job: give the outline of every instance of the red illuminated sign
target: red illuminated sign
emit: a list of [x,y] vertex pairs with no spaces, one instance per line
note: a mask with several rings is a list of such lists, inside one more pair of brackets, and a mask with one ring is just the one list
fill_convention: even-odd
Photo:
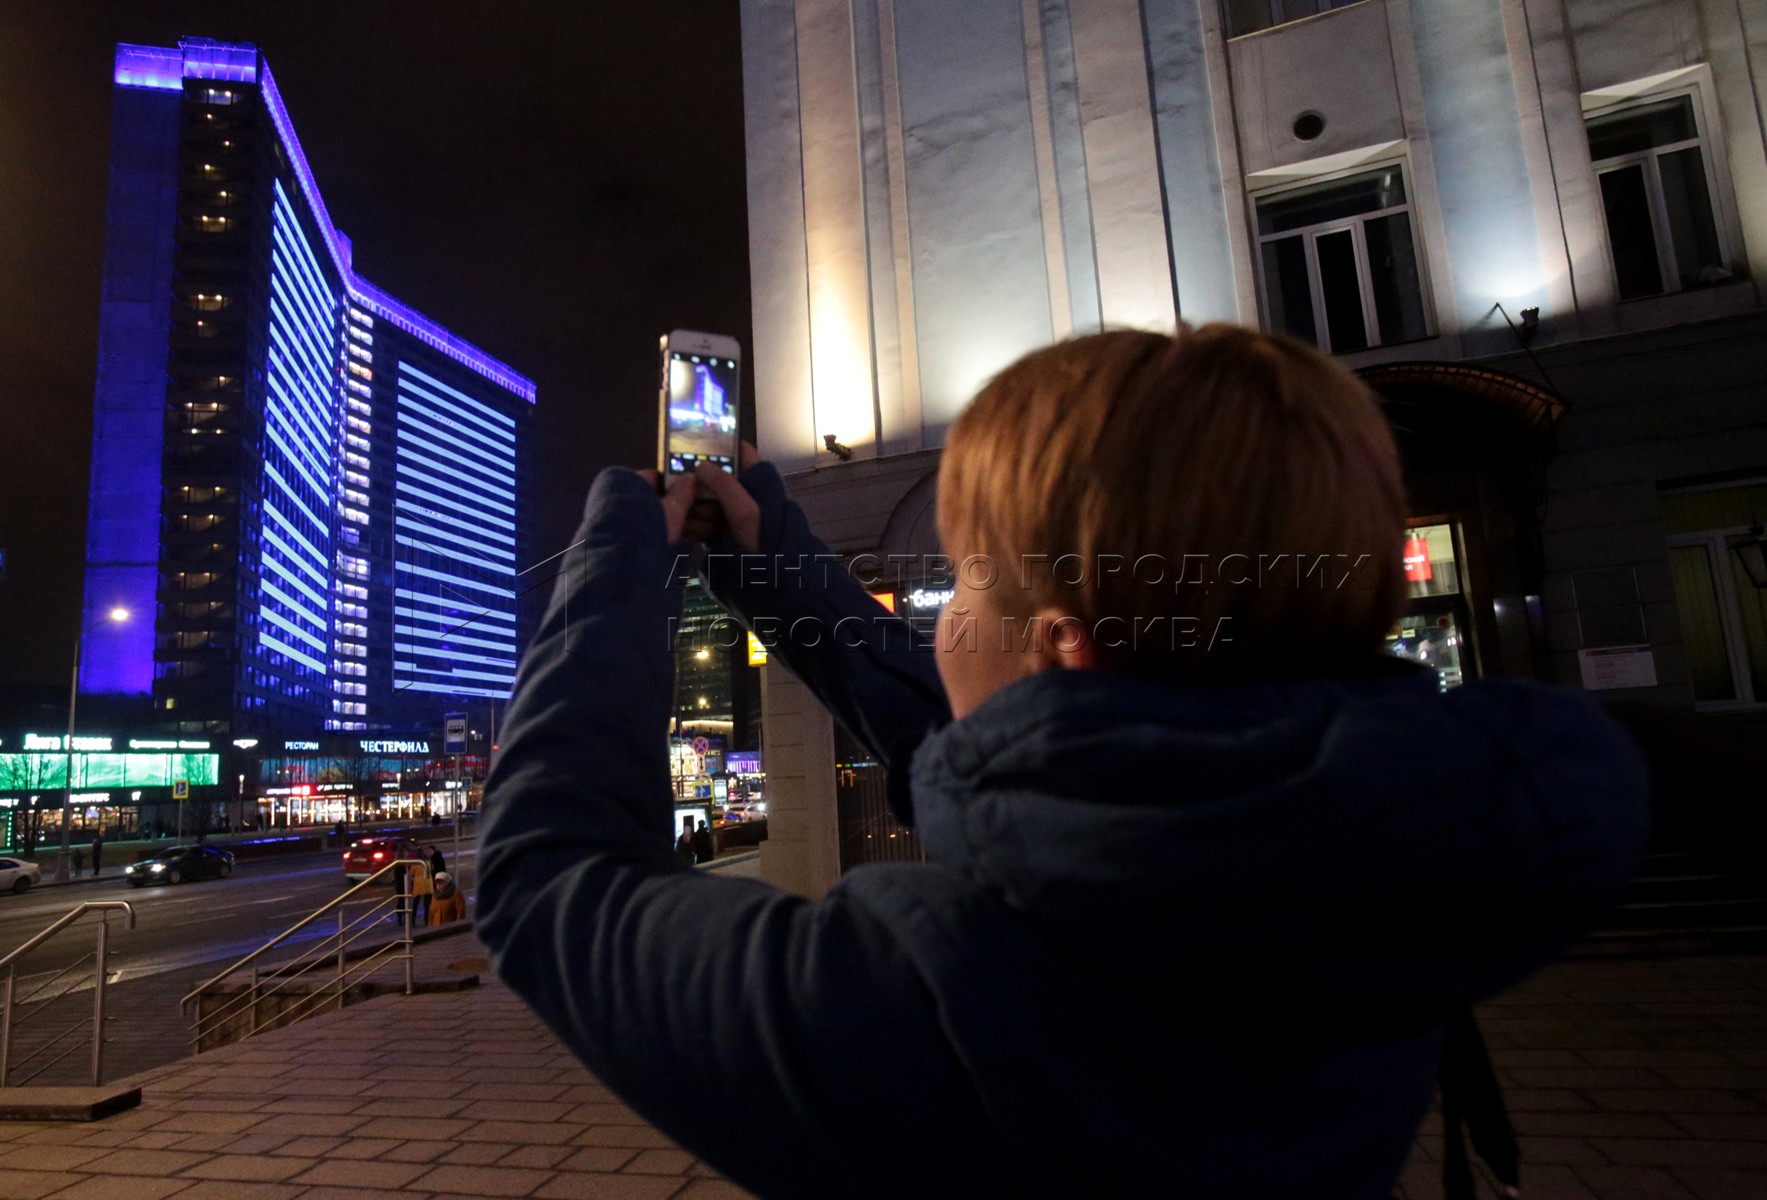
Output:
[[1403,560],[1405,577],[1408,582],[1425,582],[1432,580],[1432,570],[1426,538],[1407,538],[1403,548]]

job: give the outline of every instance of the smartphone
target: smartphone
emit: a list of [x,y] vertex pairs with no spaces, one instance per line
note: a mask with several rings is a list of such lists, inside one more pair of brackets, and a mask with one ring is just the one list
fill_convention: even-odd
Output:
[[658,471],[664,482],[672,476],[692,473],[699,462],[707,461],[734,475],[738,471],[741,350],[736,338],[677,329],[661,338],[661,380],[659,392],[659,434]]

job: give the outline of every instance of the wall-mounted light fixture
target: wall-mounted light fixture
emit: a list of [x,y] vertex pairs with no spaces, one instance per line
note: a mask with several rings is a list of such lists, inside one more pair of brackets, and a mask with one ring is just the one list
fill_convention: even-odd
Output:
[[1729,547],[1742,566],[1753,586],[1758,589],[1767,589],[1767,528],[1760,524],[1754,524],[1747,533],[1729,540]]
[[849,461],[853,455],[852,449],[838,441],[836,435],[830,433],[823,436],[824,446],[839,459],[844,462]]

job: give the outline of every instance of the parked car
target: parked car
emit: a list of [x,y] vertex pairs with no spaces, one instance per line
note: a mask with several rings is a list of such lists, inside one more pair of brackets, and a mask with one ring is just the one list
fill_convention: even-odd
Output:
[[401,859],[412,860],[422,858],[421,849],[415,841],[389,836],[368,836],[355,841],[343,853],[343,867],[346,880],[351,883],[362,882],[392,863]]
[[151,857],[129,865],[124,873],[131,885],[137,887],[178,883],[198,879],[226,879],[233,873],[234,854],[210,846],[175,846]]
[[25,860],[0,857],[0,890],[9,890],[16,894],[23,894],[41,881],[41,869],[38,864]]
[[720,823],[731,824],[766,819],[766,804],[757,802],[739,802],[728,806],[720,818]]

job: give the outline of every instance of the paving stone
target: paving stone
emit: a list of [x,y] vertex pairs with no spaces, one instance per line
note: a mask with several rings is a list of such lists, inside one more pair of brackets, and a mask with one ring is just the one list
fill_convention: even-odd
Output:
[[192,1181],[185,1179],[151,1178],[134,1178],[126,1176],[88,1176],[59,1191],[49,1194],[55,1200],[159,1200],[182,1193],[190,1187]]
[[264,1155],[221,1154],[196,1165],[182,1173],[192,1178],[268,1182],[281,1182],[316,1165],[316,1160],[293,1157]]
[[1680,1167],[1725,1167],[1767,1170],[1767,1144],[1751,1142],[1684,1139],[1596,1139],[1593,1145],[1614,1163],[1625,1165]]
[[457,1165],[486,1165],[498,1162],[519,1147],[513,1143],[487,1142],[458,1144],[438,1160],[443,1163]]
[[4,1177],[4,1188],[9,1200],[40,1200],[82,1181],[82,1176],[57,1171],[16,1169],[8,1168]]
[[336,1147],[328,1153],[328,1157],[335,1159],[350,1160],[358,1160],[382,1157],[391,1150],[404,1143],[400,1139],[382,1138],[351,1137],[345,1139]]
[[581,1149],[559,1163],[560,1169],[585,1172],[615,1172],[638,1153],[636,1148],[596,1146]]
[[1518,1137],[1523,1163],[1571,1165],[1585,1164],[1606,1165],[1613,1160],[1607,1158],[1587,1140],[1563,1137],[1524,1137]]
[[426,1165],[387,1161],[322,1161],[292,1180],[297,1183],[390,1189],[401,1189],[426,1170]]
[[399,1138],[404,1140],[419,1139],[429,1140],[457,1138],[473,1126],[472,1122],[455,1119],[400,1116],[371,1118],[359,1122],[352,1130],[358,1136]]
[[497,1165],[511,1167],[525,1167],[549,1170],[579,1152],[569,1145],[557,1146],[519,1146],[497,1161]]
[[589,1174],[574,1172],[562,1172],[531,1193],[538,1200],[669,1200],[686,1185],[686,1180],[677,1177],[661,1176]]
[[20,1169],[48,1172],[73,1170],[108,1152],[102,1147],[67,1145],[42,1145],[20,1148],[16,1147],[0,1152],[0,1172],[5,1172],[8,1179],[12,1171]]
[[724,1179],[699,1178],[694,1180],[683,1190],[675,1194],[674,1200],[752,1200],[753,1194]]
[[1673,1119],[1673,1123],[1688,1134],[1696,1138],[1725,1140],[1730,1139],[1767,1142],[1767,1113],[1759,1114],[1678,1114]]
[[205,1159],[206,1155],[158,1149],[125,1149],[113,1150],[86,1163],[81,1169],[87,1173],[120,1176],[170,1176],[179,1174]]
[[693,1156],[681,1150],[667,1149],[647,1149],[642,1151],[622,1168],[623,1172],[635,1174],[684,1175],[694,1161]]
[[322,1186],[308,1189],[298,1193],[298,1200],[424,1200],[430,1193],[408,1191],[403,1189],[387,1189]]
[[495,1141],[544,1145],[568,1143],[587,1130],[583,1125],[576,1123],[546,1123],[523,1121],[482,1120],[471,1124],[456,1136],[459,1141]]
[[587,1103],[574,1106],[565,1115],[563,1119],[585,1125],[645,1125],[645,1121],[625,1105],[616,1103]]
[[345,1140],[340,1137],[309,1136],[291,1138],[269,1152],[277,1155],[303,1157],[317,1159],[327,1155]]
[[[1574,1169],[1577,1176],[1602,1200],[1695,1200],[1695,1194],[1676,1180],[1669,1172],[1658,1168],[1627,1166],[1604,1167],[1585,1165]],[[1533,1190],[1530,1180],[1523,1176],[1524,1189],[1531,1195]]]
[[326,1115],[346,1115],[362,1106],[362,1099],[349,1097],[327,1098],[302,1097],[281,1099],[264,1103],[258,1111],[265,1114]]
[[455,1143],[449,1141],[429,1140],[415,1140],[405,1142],[386,1152],[384,1157],[389,1161],[424,1163],[431,1162],[455,1148]]
[[412,1186],[448,1195],[515,1197],[527,1196],[551,1178],[554,1173],[548,1170],[488,1166],[440,1165],[416,1180]]
[[179,1200],[292,1200],[306,1192],[301,1186],[270,1183],[209,1180],[204,1180],[177,1194]]
[[[508,1122],[554,1122],[565,1118],[576,1106],[567,1103],[549,1102],[507,1102],[500,1099],[472,1101],[456,1115],[473,1120],[498,1120]],[[582,1125],[590,1121],[580,1121]]]
[[154,1126],[154,1132],[206,1133],[240,1133],[262,1122],[263,1118],[258,1113],[188,1112],[168,1116]]
[[1524,1136],[1566,1137],[1680,1137],[1684,1131],[1666,1117],[1651,1113],[1567,1112],[1511,1112],[1511,1121],[1517,1133]]
[[1688,1166],[1674,1169],[1672,1175],[1700,1200],[1758,1200],[1767,1194],[1767,1172],[1739,1170],[1721,1167]]
[[292,1136],[310,1135],[317,1136],[339,1136],[358,1130],[372,1119],[354,1115],[300,1114],[278,1114],[262,1118],[251,1127],[251,1132],[276,1133]]
[[271,1134],[193,1134],[185,1137],[172,1148],[200,1152],[225,1152],[239,1154],[265,1154],[282,1147],[293,1140],[287,1136]]
[[662,1134],[648,1126],[607,1126],[593,1126],[571,1140],[573,1144],[587,1146],[629,1147],[633,1149],[658,1148],[675,1148],[674,1143]]
[[1763,1105],[1742,1092],[1708,1089],[1665,1089],[1648,1089],[1590,1090],[1583,1093],[1597,1108],[1606,1111],[1633,1111],[1669,1114],[1686,1113],[1759,1113],[1767,1110]]

